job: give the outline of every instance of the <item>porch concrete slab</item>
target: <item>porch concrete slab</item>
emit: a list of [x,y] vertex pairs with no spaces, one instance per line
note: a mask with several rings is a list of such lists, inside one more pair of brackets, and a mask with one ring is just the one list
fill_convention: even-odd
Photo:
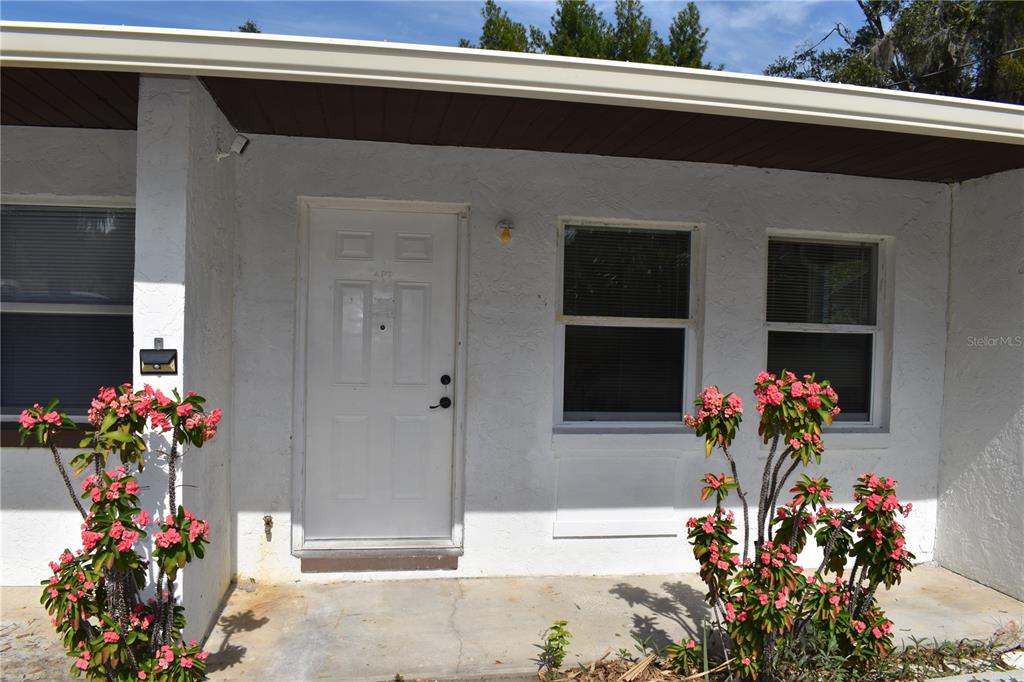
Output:
[[[536,679],[534,659],[541,631],[555,619],[568,619],[573,638],[567,663],[590,661],[610,650],[633,649],[633,634],[660,645],[685,636],[697,636],[700,621],[708,614],[703,604],[703,585],[695,574],[674,575],[523,578],[431,579],[424,580],[240,586],[231,593],[208,644],[211,680],[263,680],[287,682],[302,680],[391,680],[397,672],[406,678],[514,680]],[[1024,623],[1024,604],[945,570],[930,566],[918,566],[899,587],[879,598],[907,644],[910,635],[935,639],[986,638],[1009,619]],[[39,587],[0,589],[0,677],[4,680],[65,680],[68,663],[38,601]]]
[[[555,619],[567,619],[573,638],[567,663],[588,662],[611,650],[634,649],[634,634],[660,645],[687,636],[698,637],[699,623],[708,613],[703,603],[704,585],[696,575],[576,577],[444,579],[377,582],[342,582],[327,584],[252,585],[232,592],[215,631],[208,642],[212,680],[390,680],[398,673],[408,679],[487,678],[536,679],[535,658],[541,631]],[[948,571],[931,566],[919,566],[896,588],[879,599],[895,623],[898,639],[912,636],[937,639],[986,638],[1008,620],[1024,621],[1024,604]]]

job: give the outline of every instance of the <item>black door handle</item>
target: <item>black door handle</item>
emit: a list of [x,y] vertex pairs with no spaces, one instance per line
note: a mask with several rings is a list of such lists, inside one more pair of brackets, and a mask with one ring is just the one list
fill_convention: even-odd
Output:
[[439,407],[443,409],[447,409],[451,407],[452,402],[450,398],[446,396],[440,397],[439,404],[435,405],[429,406],[429,409],[435,409]]

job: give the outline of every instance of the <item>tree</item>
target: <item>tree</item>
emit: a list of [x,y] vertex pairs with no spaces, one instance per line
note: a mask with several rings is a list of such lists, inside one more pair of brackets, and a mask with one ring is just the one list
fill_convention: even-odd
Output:
[[486,0],[480,12],[484,19],[478,45],[474,45],[466,39],[459,40],[459,47],[478,47],[482,49],[487,49],[518,52],[529,52],[530,45],[527,30],[524,24],[511,20],[507,13],[493,0]]
[[[768,75],[898,89],[906,91],[1024,103],[1024,3],[1000,2],[989,0],[949,0],[942,2],[927,0],[857,0],[865,20],[854,32],[839,23],[817,44],[798,51],[790,57],[779,57],[764,71]],[[844,43],[838,47],[823,47],[825,39],[837,34]]]
[[238,31],[245,33],[262,33],[262,31],[258,25],[252,18],[245,20],[242,24],[238,26]]
[[649,63],[665,56],[664,44],[653,28],[651,19],[645,15],[641,0],[615,0],[615,17],[616,21],[611,48],[611,58],[616,60],[639,63]]
[[668,63],[676,66],[696,68],[711,68],[711,65],[703,60],[708,43],[706,37],[708,30],[701,25],[700,13],[696,3],[691,1],[687,3],[686,7],[678,12],[669,29],[669,41],[667,47],[668,55]]
[[549,31],[515,22],[492,0],[486,0],[481,12],[484,20],[479,44],[475,45],[466,39],[459,40],[459,46],[526,52],[531,51],[554,55],[709,68],[702,60],[707,44],[707,30],[701,26],[699,11],[694,2],[690,2],[676,16],[671,26],[668,45],[657,33],[650,18],[645,14],[642,0],[615,0],[614,23],[607,21],[590,0],[557,0]]
[[612,28],[595,6],[586,0],[557,0],[555,12],[551,18],[551,30],[545,37],[539,29],[533,32],[534,43],[538,51],[554,55],[606,59],[611,58]]

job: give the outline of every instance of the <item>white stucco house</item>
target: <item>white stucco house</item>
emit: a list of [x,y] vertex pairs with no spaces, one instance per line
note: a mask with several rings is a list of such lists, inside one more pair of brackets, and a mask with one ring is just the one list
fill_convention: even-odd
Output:
[[[711,71],[423,46],[232,33],[6,22],[2,23],[2,360],[3,418],[0,578],[5,585],[37,584],[49,559],[79,543],[78,523],[45,451],[16,447],[10,420],[24,404],[60,396],[72,412],[100,385],[142,381],[138,354],[158,340],[178,353],[177,374],[144,378],[158,387],[198,390],[226,412],[219,440],[184,460],[181,496],[215,531],[207,559],[185,571],[180,588],[197,633],[209,624],[231,580],[273,581],[542,574],[659,573],[696,570],[682,525],[697,509],[698,477],[712,465],[680,418],[701,386],[713,383],[746,396],[758,370],[790,368],[830,377],[840,393],[844,419],[827,432],[823,472],[841,495],[863,470],[892,474],[915,507],[906,531],[915,555],[1024,600],[1024,107]],[[746,479],[755,476],[765,455],[750,417],[735,448]]]

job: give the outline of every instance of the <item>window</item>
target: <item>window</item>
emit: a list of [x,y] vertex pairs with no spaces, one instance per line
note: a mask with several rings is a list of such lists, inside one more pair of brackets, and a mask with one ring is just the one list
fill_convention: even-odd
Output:
[[134,274],[134,209],[118,208],[3,204],[0,211],[0,387],[3,417],[9,420],[26,406],[59,397],[62,410],[77,416],[84,415],[97,388],[132,381],[132,298]]
[[635,226],[607,226],[578,222],[564,222],[561,232],[562,289],[559,322],[562,381],[559,409],[561,422],[680,422],[688,371],[686,357],[693,340],[686,337],[692,326],[691,313],[692,230],[642,224]]
[[767,298],[768,344],[766,365],[772,373],[787,369],[800,375],[813,372],[819,377],[829,379],[839,394],[841,411],[836,421],[860,423],[878,422],[878,379],[879,349],[882,343],[879,321],[879,242],[797,240],[789,238],[770,238],[769,243]]

